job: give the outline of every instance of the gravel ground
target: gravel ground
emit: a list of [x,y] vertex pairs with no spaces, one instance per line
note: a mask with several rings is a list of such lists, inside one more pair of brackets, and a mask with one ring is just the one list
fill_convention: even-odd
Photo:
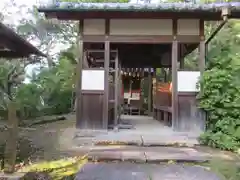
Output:
[[[30,156],[31,161],[48,160],[52,160],[61,158],[66,156],[66,152],[64,152],[65,146],[69,146],[70,141],[68,140],[72,139],[75,127],[75,120],[74,115],[67,115],[67,120],[61,121],[40,125],[36,125],[28,129],[19,129],[19,153],[21,159],[28,159]],[[0,147],[5,142],[6,132],[2,131],[0,133]],[[1,154],[1,147],[0,152]]]

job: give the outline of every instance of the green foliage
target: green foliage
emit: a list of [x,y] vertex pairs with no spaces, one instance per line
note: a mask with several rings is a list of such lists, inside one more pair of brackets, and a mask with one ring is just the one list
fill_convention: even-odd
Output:
[[[19,73],[18,69],[19,69],[18,65],[6,61],[1,64],[0,73],[0,91],[1,89],[0,97],[1,95],[0,104],[0,117],[6,120],[7,112],[7,106],[10,96],[17,102],[18,106],[18,115],[20,119],[28,119],[44,115],[48,115],[57,114],[67,113],[71,111],[72,101],[72,95],[74,80],[74,73],[75,65],[73,61],[69,56],[70,51],[68,54],[67,52],[61,53],[59,61],[55,66],[49,68],[45,68],[41,70],[39,74],[34,75],[31,82],[27,84],[20,82],[18,83],[14,81]],[[11,81],[10,87],[11,91],[8,93],[8,86]],[[14,69],[12,77],[9,72],[13,69]]]
[[16,100],[18,104],[18,113],[20,118],[21,116],[21,119],[27,119],[33,117],[39,116],[41,115],[41,111],[43,107],[41,95],[41,89],[35,84],[21,84],[17,91],[16,96]]
[[240,147],[240,83],[239,79],[240,77],[240,67],[238,62],[240,58],[238,54],[234,53],[233,48],[225,45],[220,48],[218,55],[214,57],[209,61],[208,66],[208,70],[206,70],[201,80],[200,79],[200,84],[202,91],[198,96],[200,103],[200,107],[204,109],[207,113],[208,117],[207,124],[207,130],[200,139],[202,143],[214,147],[220,148],[226,150],[230,150],[237,151]]
[[[25,89],[24,92],[31,91],[31,94],[34,94],[27,104],[31,106],[33,102],[35,105],[35,109],[31,109],[29,106],[29,111],[41,115],[45,115],[58,114],[67,113],[71,111],[72,100],[73,82],[74,84],[73,77],[74,65],[71,64],[71,61],[62,57],[59,63],[55,67],[43,69],[32,82],[31,84],[23,85]],[[18,96],[23,97],[23,93]],[[22,101],[24,99],[18,98]],[[25,116],[26,119],[29,116]]]

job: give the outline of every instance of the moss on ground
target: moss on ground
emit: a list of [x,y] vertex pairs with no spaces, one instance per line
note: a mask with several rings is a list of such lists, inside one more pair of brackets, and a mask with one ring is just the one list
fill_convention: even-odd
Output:
[[240,162],[227,161],[219,160],[213,160],[206,164],[205,163],[205,167],[209,167],[210,169],[211,170],[215,172],[220,175],[225,176],[223,177],[227,180],[240,180],[240,166],[239,164]]

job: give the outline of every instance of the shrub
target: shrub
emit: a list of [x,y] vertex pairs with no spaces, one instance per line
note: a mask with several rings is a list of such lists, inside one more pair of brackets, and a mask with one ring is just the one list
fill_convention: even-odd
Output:
[[228,56],[224,58],[217,58],[212,60],[209,69],[205,71],[200,81],[200,85],[202,90],[197,97],[200,101],[200,108],[204,109],[207,113],[208,117],[207,122],[207,130],[200,138],[201,143],[214,147],[220,148],[225,150],[229,150],[236,151],[240,148],[240,76],[240,66],[235,62],[238,60],[236,56],[234,57]]

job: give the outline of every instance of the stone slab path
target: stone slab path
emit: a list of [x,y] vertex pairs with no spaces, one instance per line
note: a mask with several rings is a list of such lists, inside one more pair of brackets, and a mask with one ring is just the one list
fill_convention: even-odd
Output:
[[118,131],[86,131],[80,130],[82,131],[76,131],[75,142],[80,145],[87,144],[103,145],[101,144],[123,144],[139,146],[164,146],[178,144],[182,146],[192,147],[199,144],[198,139],[200,132],[176,132],[172,130],[172,128],[165,126],[151,117],[147,116],[129,116],[123,115],[121,119],[133,125],[134,129],[122,129]]
[[173,164],[165,165],[141,164],[125,163],[89,163],[84,166],[77,175],[76,180],[221,180],[219,176],[212,172],[205,169],[205,168],[197,166],[192,166],[176,164],[176,165]]
[[81,154],[87,154],[89,160],[98,161],[116,161],[114,160],[121,161],[139,162],[148,163],[156,163],[172,161],[179,162],[194,162],[198,163],[205,162],[209,161],[213,159],[221,159],[230,161],[234,161],[236,157],[231,154],[224,151],[220,151],[210,152],[203,148],[171,147],[144,147],[130,146],[126,146],[120,145],[122,146],[88,146],[90,147],[85,146],[79,147],[73,150]]

